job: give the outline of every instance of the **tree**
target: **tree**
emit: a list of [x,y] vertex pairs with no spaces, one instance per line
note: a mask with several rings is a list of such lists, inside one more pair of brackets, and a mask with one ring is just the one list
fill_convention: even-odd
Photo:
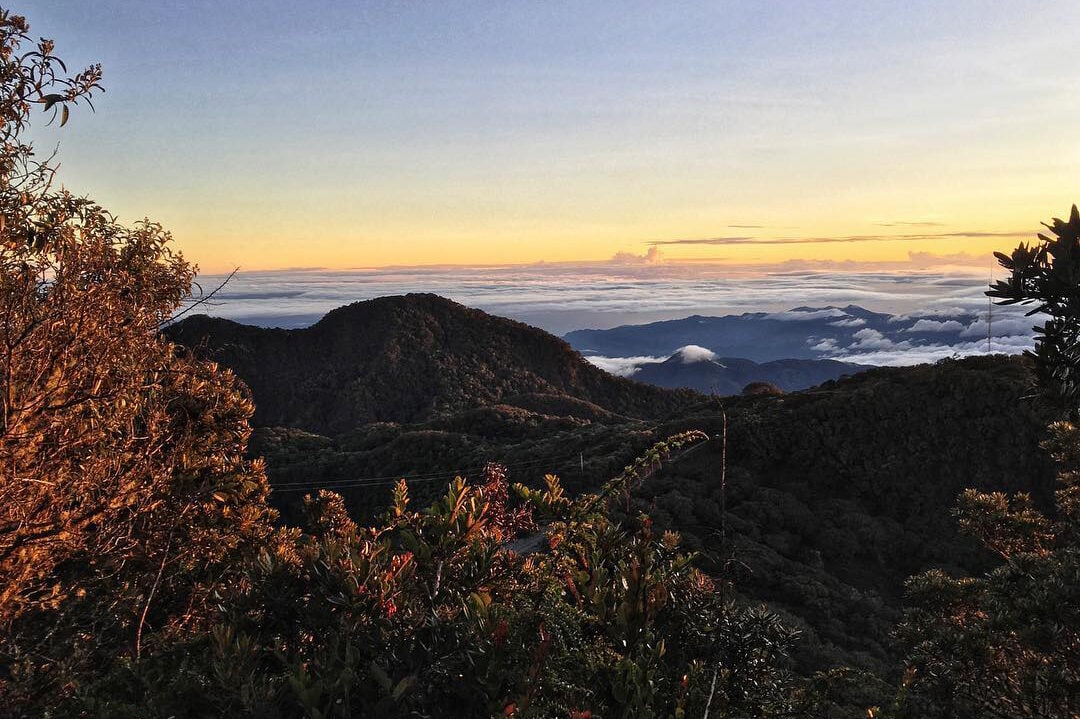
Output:
[[[1001,563],[983,577],[953,578],[938,570],[910,579],[907,589],[908,607],[898,633],[907,650],[913,678],[904,708],[898,707],[895,714],[916,717],[1033,717],[1069,719],[1080,714],[1080,424],[1059,421],[1050,427],[1050,436],[1044,445],[1059,465],[1059,486],[1052,509],[1040,509],[1030,494],[981,493],[970,489],[961,495],[956,512],[961,529],[999,556]],[[1075,416],[1080,389],[1077,384],[1080,361],[1080,213],[1074,205],[1068,222],[1055,219],[1049,227],[1054,237],[1040,236],[1040,246],[1021,245],[1009,256],[997,253],[1002,265],[1011,271],[1011,277],[995,284],[987,293],[1008,303],[1037,303],[1036,311],[1050,315],[1039,334],[1033,355],[1037,383],[1046,397]]]
[[599,492],[570,499],[556,477],[549,476],[543,489],[509,486],[504,469],[490,464],[478,484],[456,479],[429,508],[414,510],[404,481],[395,487],[390,511],[372,526],[360,526],[347,516],[340,496],[326,491],[307,499],[305,528],[282,530],[249,568],[248,591],[227,603],[220,622],[203,640],[187,644],[133,691],[129,683],[113,682],[97,687],[95,711],[108,716],[277,717],[423,716],[428,717],[701,717],[709,706],[712,718],[784,716],[789,685],[782,661],[793,636],[768,611],[729,604],[680,548],[677,534],[655,534],[647,517],[616,523],[610,511],[641,471],[693,436],[689,434],[657,448]]
[[1067,222],[1056,218],[1045,224],[1052,236],[1038,234],[1039,243],[1033,246],[1023,242],[1009,255],[994,253],[1002,266],[1011,273],[1007,279],[997,281],[986,294],[1005,305],[1018,304],[1035,305],[1028,315],[1045,314],[1049,316],[1044,324],[1035,328],[1037,334],[1034,352],[1028,353],[1033,357],[1038,385],[1049,399],[1059,403],[1075,414],[1080,398],[1080,211],[1074,204]]
[[54,167],[21,138],[36,106],[56,114],[65,124],[70,109],[99,90],[100,68],[94,66],[70,78],[46,39],[24,52],[29,28],[23,17],[0,12],[0,323],[0,707],[32,706],[39,701],[52,701],[83,678],[140,655],[155,638],[188,631],[206,618],[213,595],[238,578],[237,557],[252,549],[268,534],[271,515],[265,504],[267,488],[261,463],[244,460],[252,406],[230,374],[193,358],[160,337],[158,329],[189,298],[195,269],[171,249],[171,236],[152,221],[126,228],[93,202],[52,187]]

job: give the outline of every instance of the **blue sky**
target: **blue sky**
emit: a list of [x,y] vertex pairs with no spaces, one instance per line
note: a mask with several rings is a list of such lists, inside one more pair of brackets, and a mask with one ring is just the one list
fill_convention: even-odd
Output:
[[830,237],[901,232],[907,222],[942,228],[939,235],[912,243],[715,248],[699,245],[664,247],[668,257],[757,262],[846,258],[895,260],[910,251],[985,254],[1002,240],[945,237],[950,232],[1009,232],[1036,229],[1040,220],[1064,212],[1075,198],[1080,142],[1074,118],[1080,107],[1080,6],[1073,2],[414,3],[41,1],[22,7],[36,33],[56,38],[61,56],[76,65],[102,61],[107,89],[94,115],[76,114],[67,128],[40,131],[42,142],[61,140],[62,180],[129,219],[150,215],[172,229],[187,255],[211,271],[238,265],[255,269],[308,265],[347,267],[404,264],[600,260],[622,251],[644,253],[650,241],[730,235]]

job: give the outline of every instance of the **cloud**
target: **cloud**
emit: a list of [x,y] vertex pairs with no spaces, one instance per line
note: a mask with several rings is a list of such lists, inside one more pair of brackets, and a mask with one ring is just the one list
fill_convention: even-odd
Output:
[[[804,313],[789,313],[790,308],[808,304],[817,307],[858,305],[874,311],[939,319],[961,317],[965,324],[986,311],[986,270],[982,267],[916,267],[907,262],[837,262],[795,261],[778,264],[741,264],[712,261],[691,262],[668,259],[649,263],[647,253],[634,262],[614,263],[609,259],[587,262],[552,262],[531,265],[435,266],[347,270],[240,271],[217,297],[220,303],[196,310],[259,326],[298,327],[310,325],[335,307],[375,297],[427,291],[497,315],[516,319],[557,334],[588,327],[603,328],[699,315],[774,313],[777,319],[811,319]],[[203,286],[214,286],[223,278],[202,276]],[[826,311],[837,322],[847,318],[842,310]]]
[[[952,357],[961,357],[987,354],[987,344],[984,340],[954,344],[940,344],[887,348],[874,351],[848,351],[835,354],[833,358],[841,361],[882,366],[907,366],[915,364],[930,363]],[[993,340],[991,349],[994,353],[1017,354],[1033,346],[1032,337],[1008,337]]]
[[836,340],[832,338],[826,338],[818,341],[818,338],[809,338],[807,342],[813,350],[825,353],[830,353],[838,349],[838,346]]
[[867,322],[864,318],[852,317],[850,318],[842,319],[829,323],[833,326],[840,327],[858,327],[863,325]]
[[961,323],[955,320],[940,321],[936,320],[923,318],[918,320],[910,327],[903,330],[910,333],[921,332],[960,332],[966,327]]
[[679,356],[682,364],[691,364],[706,361],[715,361],[717,357],[716,353],[704,347],[696,345],[687,345],[676,350],[675,355]]
[[961,332],[960,336],[965,338],[976,337],[986,338],[989,328],[992,336],[997,337],[1028,335],[1032,334],[1034,325],[1041,323],[1038,317],[1028,317],[1022,316],[1002,316],[994,317],[988,326],[985,317],[979,318]]
[[770,313],[766,315],[766,319],[781,321],[809,321],[828,318],[845,318],[849,316],[846,313],[838,308],[831,307],[817,309],[799,308],[781,312]]
[[616,253],[611,259],[610,262],[617,265],[644,265],[657,264],[663,262],[660,247],[652,246],[642,255],[638,255],[634,253],[624,251]]
[[667,358],[648,356],[622,357],[609,357],[597,355],[585,356],[586,360],[598,367],[616,376],[629,377],[640,370],[641,365],[661,362]]
[[769,238],[738,236],[725,236],[706,238],[693,238],[662,240],[653,240],[648,243],[653,246],[678,245],[716,245],[723,246],[746,245],[777,245],[822,244],[938,240],[949,239],[996,238],[1011,238],[1026,237],[1033,233],[1016,231],[1007,232],[957,231],[957,232],[886,235],[867,235],[808,237],[779,237]]
[[988,253],[979,255],[963,252],[943,254],[921,251],[908,251],[908,262],[913,265],[923,267],[936,267],[946,265],[977,265],[985,267],[994,262],[992,254]]
[[886,337],[879,331],[869,328],[864,328],[854,333],[853,338],[857,341],[851,347],[855,349],[874,349],[889,348],[895,346],[894,342]]
[[875,223],[876,226],[885,227],[937,227],[944,226],[943,223],[930,221],[893,221],[891,222],[883,222]]

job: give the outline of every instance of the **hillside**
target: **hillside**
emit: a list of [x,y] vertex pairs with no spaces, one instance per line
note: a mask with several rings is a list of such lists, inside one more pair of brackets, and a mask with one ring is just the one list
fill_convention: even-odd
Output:
[[738,394],[749,384],[755,382],[768,382],[785,391],[801,390],[865,370],[868,366],[830,360],[812,360],[788,359],[759,363],[741,358],[719,357],[704,348],[692,346],[682,348],[663,362],[643,362],[632,375],[633,379],[666,388],[690,388],[707,394],[730,395]]
[[[646,484],[635,496],[634,508],[649,512],[660,526],[678,529],[689,546],[699,550],[715,572],[728,574],[741,594],[787,612],[807,630],[797,656],[805,669],[823,669],[841,657],[845,663],[883,669],[895,658],[889,637],[897,617],[905,578],[926,568],[941,567],[963,574],[985,567],[991,558],[958,533],[951,511],[961,490],[972,486],[985,491],[1029,491],[1045,506],[1053,488],[1053,469],[1039,445],[1052,412],[1025,398],[1030,392],[1030,373],[1024,359],[991,356],[905,368],[877,368],[798,394],[728,398],[728,472],[726,497],[719,484],[721,449],[718,441]],[[713,435],[719,431],[717,421],[703,423]]]
[[[683,429],[700,428],[719,438],[722,411],[729,417],[727,491],[720,488],[721,442],[717,439],[684,461],[668,467],[639,489],[628,508],[648,512],[662,527],[678,530],[716,576],[733,578],[738,594],[751,601],[767,601],[805,631],[796,659],[804,672],[841,663],[883,670],[897,657],[890,645],[905,577],[932,566],[975,572],[989,559],[957,534],[949,509],[966,486],[1048,495],[1052,472],[1038,445],[1049,415],[1029,400],[1030,378],[1024,359],[996,356],[901,368],[876,368],[785,396],[709,398],[694,393],[665,390],[609,375],[585,361],[565,343],[543,332],[426,294],[367,301],[339,309],[305,330],[267,330],[196,316],[168,330],[169,335],[232,368],[251,386],[258,409],[252,454],[266,456],[274,504],[293,522],[303,495],[323,487],[341,492],[355,517],[371,516],[387,503],[391,482],[405,476],[418,503],[432,499],[454,475],[476,476],[487,461],[504,463],[514,480],[537,486],[547,472],[559,473],[572,492],[596,487],[653,442]],[[758,373],[763,365],[729,360],[731,366]]]
[[[342,492],[356,515],[368,515],[386,504],[394,476],[406,476],[419,503],[428,500],[456,473],[475,477],[486,460],[506,463],[512,480],[538,485],[548,471],[558,473],[572,490],[595,487],[656,440],[687,428],[705,429],[715,440],[683,461],[668,466],[636,492],[629,509],[648,512],[660,526],[681,531],[687,547],[701,551],[703,564],[717,576],[730,577],[744,599],[767,602],[805,632],[796,657],[803,672],[842,663],[885,670],[896,657],[889,638],[899,612],[903,581],[913,573],[936,565],[965,573],[983,567],[989,558],[958,534],[950,511],[963,488],[1028,490],[1045,500],[1051,486],[1051,465],[1038,446],[1050,414],[1024,397],[1030,392],[1029,370],[1022,359],[994,356],[904,368],[877,368],[806,391],[783,395],[710,399],[661,423],[598,414],[584,420],[534,407],[489,406],[414,424],[378,423],[335,436],[318,436],[284,428],[259,430],[252,450],[266,456],[276,504],[291,516],[303,494],[324,486]],[[722,409],[728,416],[728,466],[726,495],[720,487]]]
[[471,309],[434,295],[412,294],[360,302],[332,311],[312,327],[288,330],[260,328],[205,316],[193,316],[165,329],[166,336],[233,370],[251,388],[256,404],[255,424],[265,426],[287,426],[325,434],[338,434],[371,422],[421,422],[479,406],[501,403],[532,408],[574,404],[577,410],[639,418],[660,418],[701,399],[692,393],[668,391],[610,375],[588,363],[564,341],[539,329]]

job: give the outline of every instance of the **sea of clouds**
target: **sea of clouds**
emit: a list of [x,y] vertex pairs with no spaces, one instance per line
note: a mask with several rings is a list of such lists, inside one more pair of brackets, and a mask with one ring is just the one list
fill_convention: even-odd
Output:
[[[259,326],[295,328],[313,324],[332,308],[380,296],[427,291],[488,312],[522,321],[560,335],[577,328],[605,328],[690,316],[767,312],[779,317],[795,307],[859,306],[879,312],[920,318],[920,330],[940,329],[950,337],[948,343],[915,345],[868,330],[854,347],[816,347],[821,356],[873,364],[908,364],[986,351],[987,276],[989,263],[962,256],[962,262],[915,253],[901,263],[800,262],[758,266],[695,262],[657,262],[654,256],[620,255],[607,262],[485,266],[413,267],[346,270],[304,269],[237,273],[204,304],[193,310]],[[994,351],[1018,352],[1032,345],[1031,318],[1023,317],[1023,309],[994,307]],[[620,373],[651,358],[600,358],[593,361]],[[211,275],[199,278],[204,293],[212,292],[225,278]],[[834,311],[836,322],[857,326],[858,320]],[[808,319],[807,312],[790,320]]]

